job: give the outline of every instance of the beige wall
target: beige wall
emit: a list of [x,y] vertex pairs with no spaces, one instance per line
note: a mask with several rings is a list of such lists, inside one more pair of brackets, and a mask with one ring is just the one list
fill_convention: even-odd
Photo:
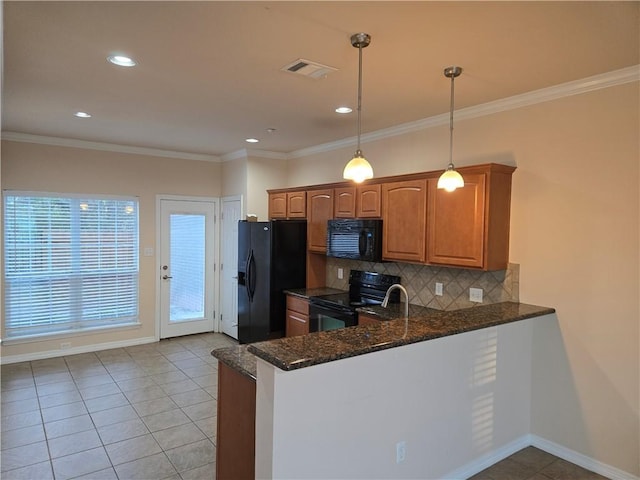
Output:
[[[634,83],[455,123],[454,162],[459,165],[489,162],[517,165],[513,180],[510,261],[520,265],[520,301],[557,308],[558,325],[535,327],[533,379],[532,433],[592,458],[635,475],[640,475],[639,370],[639,290],[639,107],[638,84]],[[379,176],[442,168],[447,163],[448,129],[444,126],[365,144],[362,149]],[[341,180],[342,169],[351,156],[352,147],[289,161],[288,182],[293,186]]]
[[270,189],[281,188],[286,186],[286,170],[287,164],[285,160],[267,159],[253,156],[248,158],[247,179],[247,213],[257,214],[260,221],[264,221],[268,220],[268,196],[265,190]]
[[[156,248],[156,195],[163,194],[218,197],[221,192],[221,165],[216,163],[193,161],[62,147],[3,141],[1,171],[2,189],[28,190],[53,192],[128,195],[139,196],[140,248],[151,247]],[[140,320],[142,327],[138,329],[73,337],[65,340],[74,348],[103,343],[129,341],[154,337],[156,308],[155,285],[155,257],[145,257],[140,253]],[[60,343],[60,339],[46,341],[3,346],[2,357],[59,350]]]
[[246,199],[247,191],[247,184],[246,180],[247,176],[247,158],[242,158],[224,162],[221,167],[221,186],[222,190],[221,195],[224,196],[241,195]]

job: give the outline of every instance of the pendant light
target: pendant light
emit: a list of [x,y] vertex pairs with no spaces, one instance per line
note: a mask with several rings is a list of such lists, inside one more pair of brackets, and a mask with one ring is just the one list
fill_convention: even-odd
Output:
[[371,39],[370,35],[363,33],[358,33],[351,36],[351,43],[353,47],[358,48],[359,52],[358,98],[357,103],[357,148],[353,157],[344,168],[343,177],[348,180],[352,180],[356,183],[360,183],[373,177],[373,170],[370,164],[364,157],[360,148],[361,134],[361,108],[362,86],[362,49],[366,47],[370,44]]
[[453,192],[455,190],[464,186],[464,182],[462,176],[456,171],[452,161],[453,155],[453,124],[454,102],[454,79],[462,73],[462,67],[452,66],[444,69],[444,75],[451,80],[450,111],[450,146],[449,163],[446,170],[439,178],[437,185],[437,189],[444,189],[449,192]]

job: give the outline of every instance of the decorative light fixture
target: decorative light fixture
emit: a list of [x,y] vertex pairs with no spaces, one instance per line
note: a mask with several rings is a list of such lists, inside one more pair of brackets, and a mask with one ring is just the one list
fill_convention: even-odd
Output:
[[371,39],[370,35],[363,33],[358,33],[351,36],[351,42],[352,46],[358,48],[359,54],[358,98],[357,111],[358,115],[357,124],[357,148],[353,158],[348,163],[345,167],[343,173],[343,178],[359,183],[365,180],[373,177],[373,170],[370,164],[364,157],[360,148],[361,132],[361,108],[362,86],[362,49],[366,47],[370,44]]
[[437,185],[437,189],[444,189],[449,192],[453,192],[458,188],[464,187],[464,181],[461,175],[456,171],[452,161],[453,147],[453,123],[454,101],[454,79],[462,73],[462,67],[453,66],[445,68],[444,73],[446,77],[451,79],[450,118],[450,148],[449,163],[446,170],[439,178]]

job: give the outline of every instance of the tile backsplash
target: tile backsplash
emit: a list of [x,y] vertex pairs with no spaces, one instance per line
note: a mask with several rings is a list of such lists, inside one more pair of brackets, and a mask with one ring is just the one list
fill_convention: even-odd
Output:
[[[465,269],[420,265],[405,263],[374,263],[332,258],[327,258],[327,287],[348,290],[348,277],[351,269],[375,272],[400,276],[402,285],[408,290],[410,303],[442,310],[452,310],[486,304],[508,301],[519,301],[519,264],[509,264],[507,270],[487,272]],[[481,288],[483,292],[483,303],[477,303],[469,301],[469,288]],[[435,282],[443,283],[443,296],[435,296]],[[343,279],[338,279],[338,268],[343,268]]]

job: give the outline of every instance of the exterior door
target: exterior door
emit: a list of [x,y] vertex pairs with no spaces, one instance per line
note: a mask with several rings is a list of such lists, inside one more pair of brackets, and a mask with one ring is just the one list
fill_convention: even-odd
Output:
[[237,268],[238,262],[238,222],[242,217],[242,202],[240,196],[224,197],[221,203],[221,288],[220,296],[221,312],[221,331],[233,338],[238,339],[238,272]]
[[188,200],[160,199],[160,338],[165,338],[214,331],[215,327],[216,275],[216,243],[215,218],[217,207],[217,200]]

